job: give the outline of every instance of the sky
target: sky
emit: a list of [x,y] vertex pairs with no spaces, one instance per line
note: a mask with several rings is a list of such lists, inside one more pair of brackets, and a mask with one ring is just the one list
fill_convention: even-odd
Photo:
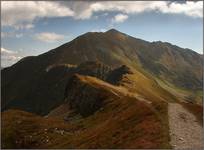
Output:
[[169,42],[180,47],[191,49],[201,54],[203,53],[203,2],[201,1],[149,1],[101,1],[47,1],[1,1],[1,66],[4,67],[12,65],[25,56],[38,55],[55,48],[74,39],[74,38],[87,32],[105,32],[112,28],[137,38],[152,42],[153,41],[158,41]]

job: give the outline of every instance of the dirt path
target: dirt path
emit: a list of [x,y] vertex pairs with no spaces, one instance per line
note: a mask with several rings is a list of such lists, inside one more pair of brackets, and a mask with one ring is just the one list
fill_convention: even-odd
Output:
[[197,122],[195,116],[186,110],[184,107],[177,103],[169,103],[168,107],[169,123],[170,133],[171,141],[170,143],[174,149],[203,149],[203,129],[201,125]]

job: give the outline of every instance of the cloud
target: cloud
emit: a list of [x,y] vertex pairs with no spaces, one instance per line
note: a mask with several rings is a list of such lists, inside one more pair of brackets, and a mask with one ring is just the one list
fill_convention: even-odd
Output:
[[180,14],[184,14],[191,17],[203,17],[203,2],[201,1],[196,2],[190,1],[185,2],[187,3],[175,3],[175,2],[170,4],[167,8],[167,6],[163,6],[158,8],[161,12],[166,13]]
[[34,24],[28,23],[23,23],[21,24],[17,24],[13,27],[17,30],[27,29],[31,29],[34,28]]
[[106,32],[108,30],[106,29],[95,29],[91,30],[91,32]]
[[146,12],[154,11],[166,14],[182,14],[191,17],[203,18],[203,1],[186,1],[182,3],[167,1],[94,1],[96,2],[88,1],[1,1],[1,10],[2,14],[1,16],[2,26],[9,26],[14,27],[17,29],[29,29],[34,27],[34,21],[35,21],[41,18],[66,17],[71,17],[75,19],[81,19],[79,20],[90,19],[95,13],[100,12],[106,13],[111,12],[116,12],[127,15],[132,14],[136,14]]
[[23,34],[21,33],[15,35],[16,38],[20,38],[23,37]]
[[45,42],[49,42],[50,43],[58,41],[64,39],[64,36],[59,34],[46,32],[42,32],[44,33],[39,33],[35,35],[35,38],[38,40]]
[[128,16],[124,14],[117,14],[112,20],[113,23],[121,23],[128,19]]
[[16,54],[18,52],[13,51],[3,48],[1,48],[1,54]]
[[99,12],[119,12],[125,14],[136,14],[151,11],[156,11],[161,13],[178,14],[183,14],[192,17],[202,17],[203,15],[202,10],[203,12],[203,5],[202,1],[189,2],[189,1],[182,3],[166,1],[115,1],[89,2],[85,2],[79,1],[81,2],[71,2],[73,3],[67,2],[62,2],[63,5],[68,7],[72,9],[74,12],[73,18],[82,20],[86,19],[90,19],[93,15],[94,13]]
[[22,57],[18,52],[6,49],[1,47],[1,65],[4,67],[9,66],[15,63],[21,59]]
[[24,36],[24,34],[22,33],[8,32],[1,32],[1,38],[20,38]]
[[33,23],[36,19],[44,17],[56,17],[73,16],[74,14],[74,12],[67,7],[65,7],[59,4],[59,3],[48,1],[2,1],[1,4],[1,9],[2,13],[1,16],[2,26],[8,26],[15,27],[18,29],[29,29],[33,27]]

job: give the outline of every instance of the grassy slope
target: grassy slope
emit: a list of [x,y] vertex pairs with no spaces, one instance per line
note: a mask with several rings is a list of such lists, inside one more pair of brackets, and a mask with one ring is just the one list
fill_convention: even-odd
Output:
[[203,105],[203,91],[199,90],[190,90],[182,88],[177,87],[170,83],[157,78],[156,80],[159,85],[170,92],[171,94],[176,96],[178,100],[183,101],[188,101],[199,105]]
[[[2,130],[2,143],[4,148],[169,148],[168,122],[167,111],[167,103],[161,98],[151,93],[151,94],[146,93],[147,100],[151,101],[152,105],[133,97],[131,93],[121,87],[116,87],[95,78],[89,77],[79,76],[81,81],[107,93],[109,91],[109,96],[106,100],[106,105],[98,111],[95,114],[85,118],[77,119],[73,122],[64,122],[55,118],[44,118],[16,110],[11,110],[3,113],[2,116],[3,122],[2,126],[4,130]],[[55,131],[55,128],[65,133],[62,135]],[[144,86],[148,86],[147,82]]]
[[[120,56],[116,55],[118,59],[119,59],[125,64],[130,67],[132,67],[132,70],[134,70],[134,75],[127,77],[130,82],[134,81],[132,83],[137,85],[133,86],[134,87],[125,86],[131,89],[133,89],[133,92],[138,92],[142,94],[142,95],[146,95],[146,92],[148,95],[152,95],[150,97],[151,100],[153,94],[153,97],[158,96],[158,95],[161,96],[169,101],[194,101],[196,104],[203,105],[203,91],[201,90],[191,90],[178,87],[168,82],[161,79],[161,77],[154,75],[145,71],[145,70],[141,65],[139,62],[135,63],[124,57],[123,58]],[[148,85],[145,84],[148,83]]]

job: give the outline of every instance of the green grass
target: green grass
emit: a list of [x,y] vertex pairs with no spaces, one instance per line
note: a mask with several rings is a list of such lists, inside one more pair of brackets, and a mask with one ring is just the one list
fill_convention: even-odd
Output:
[[201,90],[192,90],[178,87],[168,82],[157,78],[158,79],[156,79],[159,85],[170,92],[171,93],[176,96],[178,100],[183,101],[192,101],[197,104],[202,105],[203,93],[203,91]]

